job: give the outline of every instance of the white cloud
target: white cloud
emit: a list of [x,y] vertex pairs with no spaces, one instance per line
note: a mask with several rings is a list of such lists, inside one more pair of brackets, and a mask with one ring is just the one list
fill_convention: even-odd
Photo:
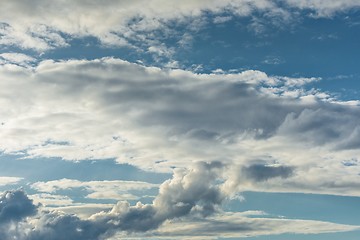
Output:
[[216,24],[221,24],[229,21],[232,20],[233,17],[231,16],[218,16],[214,18],[213,22]]
[[281,57],[277,56],[267,56],[263,61],[263,63],[271,65],[277,65],[285,63],[285,62]]
[[23,65],[27,66],[29,64],[36,61],[36,59],[30,56],[20,53],[4,53],[0,54],[0,64],[4,64],[6,63]]
[[241,213],[226,213],[226,214],[203,220],[185,222],[181,221],[173,221],[167,222],[154,234],[165,237],[174,237],[190,238],[193,236],[197,237],[214,239],[218,236],[229,238],[249,237],[265,235],[275,235],[287,233],[298,234],[313,234],[339,232],[346,231],[359,230],[359,226],[344,225],[326,222],[305,220],[289,219],[257,218],[244,218]]
[[33,200],[34,204],[41,204],[44,206],[62,206],[71,205],[73,202],[73,200],[66,196],[60,195],[49,194],[43,193],[39,193],[41,194],[37,194],[29,195],[28,197]]
[[140,198],[140,197],[129,194],[128,191],[135,190],[142,190],[154,188],[158,188],[158,185],[144,182],[132,181],[92,181],[84,182],[76,180],[70,179],[59,179],[61,180],[56,180],[44,182],[37,182],[32,184],[31,187],[36,190],[41,192],[54,193],[60,190],[68,190],[76,188],[82,188],[86,189],[90,193],[85,197],[92,199],[105,199],[126,200],[135,200]]
[[0,186],[4,186],[9,185],[17,184],[22,180],[24,179],[20,177],[9,177],[1,176],[0,179]]
[[70,204],[66,206],[59,206],[51,208],[52,207],[48,207],[46,208],[52,211],[60,211],[70,215],[74,214],[77,216],[82,219],[87,219],[94,214],[95,214],[102,211],[108,211],[112,209],[113,205],[114,204],[107,204],[81,203],[77,203],[79,204],[73,203],[75,204]]
[[[185,49],[189,49],[195,36],[211,22],[218,24],[233,20],[240,21],[242,17],[251,17],[252,21],[247,28],[258,34],[266,34],[269,24],[284,29],[284,25],[299,22],[298,9],[311,9],[319,16],[326,16],[334,14],[339,11],[345,11],[357,6],[353,1],[342,0],[345,4],[333,4],[329,5],[324,2],[302,1],[298,3],[290,0],[283,4],[268,0],[255,1],[243,0],[182,1],[181,3],[171,4],[163,0],[136,0],[128,2],[110,1],[100,2],[75,1],[66,0],[60,2],[56,1],[50,4],[44,0],[37,0],[37,7],[20,0],[4,2],[0,11],[0,45],[18,47],[24,49],[30,49],[41,53],[59,48],[69,47],[74,39],[90,37],[96,38],[103,47],[126,47],[140,54],[148,55],[159,65],[171,68],[177,68],[183,66],[176,60],[176,53],[180,52]],[[263,63],[270,64],[278,64],[283,63],[283,59],[273,58],[264,59]],[[171,46],[171,42],[178,42],[176,48]]]

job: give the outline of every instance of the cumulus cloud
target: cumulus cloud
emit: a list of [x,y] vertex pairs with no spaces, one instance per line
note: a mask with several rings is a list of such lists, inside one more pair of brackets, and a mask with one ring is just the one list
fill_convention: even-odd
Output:
[[216,206],[220,205],[224,199],[221,189],[217,186],[216,181],[220,175],[218,170],[222,168],[221,163],[198,163],[191,169],[184,169],[175,171],[173,178],[164,182],[161,186],[158,196],[154,199],[153,203],[144,205],[139,202],[136,206],[130,206],[128,202],[119,202],[109,211],[95,214],[88,219],[81,219],[74,215],[70,215],[54,211],[42,211],[30,221],[22,221],[24,217],[35,215],[37,208],[22,191],[18,191],[6,192],[2,198],[1,213],[0,217],[1,221],[14,221],[17,225],[17,232],[11,232],[13,236],[9,235],[2,239],[9,239],[15,236],[19,239],[64,239],[64,235],[68,239],[103,239],[117,231],[136,232],[144,232],[158,228],[166,220],[194,215],[207,216],[216,212]]
[[0,224],[1,224],[12,221],[18,221],[28,216],[34,215],[36,213],[37,209],[36,207],[23,191],[19,190],[17,191],[7,191],[1,195],[0,200]]
[[204,163],[202,162],[195,165],[193,169],[176,170],[172,179],[164,182],[160,187],[159,194],[154,200],[152,204],[144,204],[139,203],[135,206],[131,207],[127,202],[120,202],[109,212],[105,212],[93,215],[93,219],[104,221],[117,220],[119,229],[131,232],[134,231],[146,231],[158,228],[165,220],[182,217],[191,214],[198,214],[202,216],[207,216],[213,214],[225,198],[220,188],[216,185],[216,181],[219,176],[219,167],[220,163]]
[[59,240],[63,239],[74,240],[94,240],[119,238],[132,236],[137,237],[200,237],[204,238],[216,236],[231,237],[256,236],[265,234],[298,233],[306,234],[358,230],[359,226],[344,225],[317,221],[271,218],[262,212],[255,211],[240,213],[226,213],[219,208],[228,196],[221,187],[227,183],[221,180],[225,177],[226,166],[218,162],[207,163],[199,162],[191,168],[175,170],[173,177],[162,184],[159,193],[151,204],[138,203],[133,207],[127,202],[121,201],[114,205],[111,210],[97,213],[86,219],[77,216],[73,214],[68,214],[58,211],[52,211],[41,209],[30,200],[22,190],[10,191],[4,193],[1,198],[0,211],[0,233],[1,239],[38,240],[44,239]]

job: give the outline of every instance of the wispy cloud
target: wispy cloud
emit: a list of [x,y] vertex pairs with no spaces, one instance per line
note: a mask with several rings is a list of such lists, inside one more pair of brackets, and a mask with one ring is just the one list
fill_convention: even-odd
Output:
[[119,199],[128,200],[136,200],[141,197],[128,193],[128,191],[135,190],[142,190],[146,189],[157,188],[159,185],[144,182],[130,181],[94,181],[82,182],[77,180],[69,179],[62,179],[45,182],[36,182],[30,186],[40,192],[55,193],[60,190],[66,190],[82,188],[88,191],[87,198],[96,199],[110,199],[121,200]]
[[0,186],[11,185],[19,183],[22,180],[24,179],[20,177],[9,177],[1,176],[0,179]]

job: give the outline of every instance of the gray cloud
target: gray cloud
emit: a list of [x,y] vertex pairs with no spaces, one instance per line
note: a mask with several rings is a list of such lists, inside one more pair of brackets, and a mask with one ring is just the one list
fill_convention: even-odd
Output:
[[61,240],[65,239],[72,240],[94,240],[103,239],[103,237],[107,235],[111,228],[111,224],[102,223],[79,219],[79,218],[73,215],[67,215],[54,212],[51,213],[47,212],[43,212],[37,223],[36,228],[29,233],[23,240]]
[[6,223],[12,221],[18,221],[28,216],[36,215],[37,208],[21,189],[16,191],[8,191],[4,192],[0,198],[0,224]]
[[282,178],[286,178],[290,177],[293,173],[294,169],[292,167],[286,166],[269,166],[261,164],[255,164],[253,165],[247,166],[242,168],[242,174],[244,174],[248,179],[256,181],[265,181],[269,179],[278,177]]
[[358,119],[360,115],[356,108],[349,106],[344,106],[333,104],[328,104],[326,103],[322,106],[320,106],[316,109],[303,109],[300,114],[290,113],[279,127],[278,132],[281,135],[286,135],[301,141],[311,142],[317,145],[333,144],[332,148],[339,149],[354,149],[359,148],[360,144],[356,136],[358,131]]
[[33,203],[22,190],[16,190],[14,191],[7,191],[2,194],[0,198],[0,239],[8,240],[12,239],[16,236],[23,237],[25,233],[21,227],[18,224],[28,217],[34,216],[37,212],[38,206],[34,205]]
[[[279,96],[263,93],[258,87],[273,89],[278,84],[296,80],[271,77],[260,71],[247,71],[236,74],[224,74],[220,75],[208,74],[197,75],[193,73],[179,70],[163,71],[157,68],[144,67],[117,59],[105,58],[91,61],[42,62],[33,72],[27,69],[17,68],[15,72],[4,68],[2,87],[20,97],[15,100],[3,91],[4,100],[12,106],[2,109],[2,116],[6,116],[3,135],[13,140],[2,144],[1,148],[9,152],[28,149],[27,153],[33,155],[59,156],[68,159],[111,158],[125,159],[132,158],[131,163],[143,167],[145,162],[137,164],[135,156],[141,156],[140,151],[150,151],[149,155],[158,153],[167,159],[183,158],[184,151],[192,158],[207,161],[215,152],[223,154],[217,158],[229,158],[226,147],[230,143],[236,143],[245,135],[259,139],[269,138],[274,135],[289,113],[298,114],[306,108],[318,108],[317,104],[301,104],[298,99],[283,99]],[[213,146],[200,152],[193,142],[199,142],[198,146],[206,141]],[[147,158],[146,164],[153,163],[157,156]],[[120,136],[122,141],[115,140],[112,136]],[[17,81],[18,77],[30,81]],[[125,153],[121,158],[118,153]],[[63,142],[70,144],[56,144]],[[204,156],[190,156],[194,154]],[[157,151],[152,151],[156,147]]]
[[131,207],[127,202],[119,202],[109,213],[100,213],[93,216],[96,221],[118,221],[117,228],[123,230],[132,232],[135,231],[146,231],[157,228],[166,220],[183,217],[189,215],[207,216],[213,214],[222,203],[226,196],[221,191],[220,187],[216,185],[216,181],[221,171],[222,167],[221,163],[207,163],[199,162],[191,170],[176,170],[172,179],[166,181],[160,186],[159,195],[154,199],[153,204],[139,204]]

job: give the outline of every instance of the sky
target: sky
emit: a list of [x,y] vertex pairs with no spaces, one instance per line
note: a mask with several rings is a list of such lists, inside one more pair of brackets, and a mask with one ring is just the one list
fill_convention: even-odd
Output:
[[0,239],[35,240],[197,239],[296,240],[357,240],[360,233],[360,63],[360,0],[194,0],[190,1],[148,0],[119,1],[71,0],[0,1]]

